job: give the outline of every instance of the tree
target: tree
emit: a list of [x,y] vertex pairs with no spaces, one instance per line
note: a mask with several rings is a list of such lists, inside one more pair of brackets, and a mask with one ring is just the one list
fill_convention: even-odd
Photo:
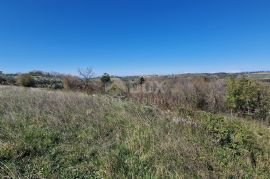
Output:
[[109,74],[108,73],[104,73],[102,77],[101,76],[101,81],[103,85],[104,89],[104,92],[106,92],[107,85],[111,80],[111,78]]
[[86,81],[90,81],[95,75],[95,74],[92,68],[88,67],[84,69],[79,69],[78,72],[80,77]]
[[142,86],[143,85],[145,81],[144,77],[140,77],[138,81],[138,84]]
[[88,67],[84,69],[79,69],[78,72],[80,77],[84,84],[84,88],[87,92],[91,92],[93,91],[93,87],[92,80],[95,75],[93,69],[89,67]]

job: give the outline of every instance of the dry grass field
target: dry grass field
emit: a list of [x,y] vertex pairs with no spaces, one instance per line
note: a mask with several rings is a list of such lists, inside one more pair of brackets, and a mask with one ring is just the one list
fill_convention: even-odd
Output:
[[269,128],[254,121],[245,120],[197,111],[197,112],[181,109],[174,112],[163,111],[155,107],[147,106],[129,101],[123,101],[104,95],[89,95],[77,92],[52,91],[37,89],[7,86],[0,88],[0,178],[136,178],[166,178],[188,178],[192,177],[209,178],[229,177],[266,178],[270,176],[270,132]]

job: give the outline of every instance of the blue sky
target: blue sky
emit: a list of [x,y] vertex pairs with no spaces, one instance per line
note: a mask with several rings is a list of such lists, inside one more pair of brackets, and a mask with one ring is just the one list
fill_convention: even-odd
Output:
[[150,0],[0,0],[0,70],[7,72],[23,72],[33,70],[56,71],[64,73],[75,73],[79,67],[91,66],[99,74],[106,72],[117,75],[150,74],[165,74],[195,72],[217,72],[224,71],[228,72],[262,70],[270,70],[270,0]]

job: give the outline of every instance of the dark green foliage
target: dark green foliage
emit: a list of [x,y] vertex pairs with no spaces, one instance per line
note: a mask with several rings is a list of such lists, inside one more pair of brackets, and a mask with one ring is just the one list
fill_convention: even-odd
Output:
[[0,85],[15,85],[16,82],[15,75],[13,75],[1,74],[0,77]]
[[111,81],[110,75],[108,73],[104,73],[102,77],[101,76],[101,81],[104,85],[105,84]]
[[111,81],[110,75],[108,73],[104,73],[100,80],[101,80],[102,83],[104,88],[104,92],[106,92],[106,88],[107,84]]
[[144,84],[145,80],[144,77],[140,77],[138,81],[139,86],[140,85]]
[[0,74],[0,85],[5,85],[7,82],[6,78]]

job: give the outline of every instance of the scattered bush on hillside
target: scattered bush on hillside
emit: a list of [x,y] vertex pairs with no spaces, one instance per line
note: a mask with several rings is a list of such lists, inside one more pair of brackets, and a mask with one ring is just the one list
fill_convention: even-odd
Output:
[[100,80],[101,80],[102,83],[104,88],[104,93],[106,93],[107,85],[110,81],[111,83],[111,79],[109,74],[108,73],[104,73]]
[[0,76],[0,85],[5,85],[7,82],[6,78],[1,75]]
[[6,78],[8,86],[9,85],[15,85],[16,84],[16,80],[15,76],[7,76]]
[[143,85],[145,82],[145,78],[143,76],[139,78],[138,81],[138,85],[139,85],[141,89],[141,94],[143,92],[143,88],[142,90]]
[[81,80],[76,77],[72,76],[65,76],[63,79],[63,83],[64,89],[71,90],[79,90],[83,88],[83,84]]
[[0,85],[15,85],[16,83],[16,81],[15,76],[17,75],[13,74],[1,74],[0,77]]
[[145,80],[143,76],[138,79],[138,83],[139,85],[143,85],[145,82]]
[[26,87],[35,87],[35,82],[32,76],[28,74],[23,74],[16,77],[16,84],[19,85]]
[[63,84],[62,79],[55,77],[38,76],[34,76],[33,78],[35,82],[35,86],[39,88],[43,88],[56,89],[63,89]]

